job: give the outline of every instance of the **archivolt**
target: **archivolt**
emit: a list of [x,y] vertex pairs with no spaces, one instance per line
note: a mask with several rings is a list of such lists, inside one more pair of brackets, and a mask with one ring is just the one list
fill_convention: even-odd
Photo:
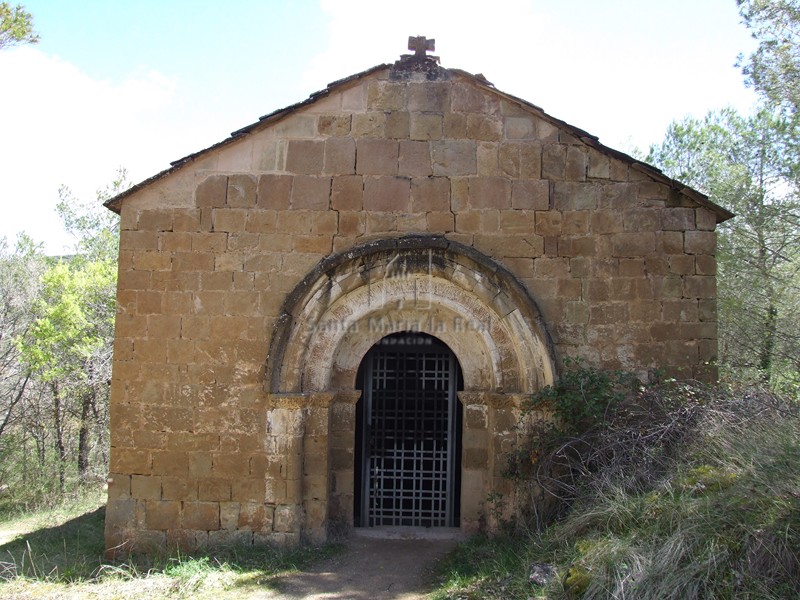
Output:
[[533,299],[508,270],[472,248],[437,236],[410,236],[366,243],[321,261],[287,297],[273,332],[267,364],[267,383],[270,393],[294,393],[353,388],[359,363],[371,346],[381,338],[397,331],[422,331],[441,339],[453,350],[462,366],[465,390],[491,390],[499,392],[531,392],[553,381],[555,372],[550,339]]

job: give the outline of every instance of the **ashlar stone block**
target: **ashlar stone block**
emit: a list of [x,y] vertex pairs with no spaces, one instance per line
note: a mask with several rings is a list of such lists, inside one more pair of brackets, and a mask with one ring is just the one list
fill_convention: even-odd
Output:
[[432,142],[432,158],[434,175],[446,176],[473,175],[477,173],[477,148],[474,142],[462,140],[444,141]]
[[450,207],[450,182],[448,178],[444,177],[428,177],[426,178],[418,178],[412,179],[411,186],[411,197],[412,211],[417,212],[440,212],[449,211]]
[[404,177],[367,177],[365,181],[363,202],[365,211],[391,212],[407,212],[411,210],[411,179]]
[[236,208],[245,208],[255,206],[256,202],[257,181],[255,176],[247,174],[238,174],[229,176],[227,190],[227,205]]
[[469,206],[474,209],[506,209],[511,208],[511,182],[507,178],[497,177],[476,177],[469,180]]
[[429,143],[421,141],[400,141],[399,151],[398,174],[403,176],[420,177],[428,176],[432,174],[431,153]]
[[532,210],[540,211],[549,209],[550,197],[549,199],[550,187],[549,182],[542,180],[513,180],[511,184],[511,205],[513,209]]
[[375,139],[359,139],[357,142],[356,169],[357,174],[378,175],[395,175],[398,171],[399,143],[393,140]]
[[293,209],[324,210],[329,208],[331,185],[331,177],[298,176],[294,178],[291,194],[291,204]]
[[410,128],[409,137],[413,140],[437,140],[442,138],[443,132],[443,118],[441,114],[430,114],[426,113],[412,112],[410,115]]

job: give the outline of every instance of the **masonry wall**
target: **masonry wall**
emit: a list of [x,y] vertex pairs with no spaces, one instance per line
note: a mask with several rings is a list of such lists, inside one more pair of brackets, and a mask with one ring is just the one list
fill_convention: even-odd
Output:
[[[112,443],[107,531],[109,549],[131,539],[142,547],[149,544],[296,543],[303,531],[303,483],[285,476],[322,463],[327,474],[338,468],[346,480],[351,451],[341,437],[330,447],[326,436],[315,461],[304,459],[305,448],[330,433],[331,412],[305,409],[308,427],[299,427],[301,406],[274,408],[264,386],[265,367],[273,326],[286,296],[321,259],[367,240],[413,232],[439,233],[478,250],[512,272],[536,301],[552,340],[556,360],[578,355],[596,367],[630,369],[645,377],[658,368],[671,375],[709,379],[716,352],[715,214],[646,168],[603,150],[590,138],[468,76],[442,70],[434,81],[395,74],[389,68],[335,86],[329,94],[202,154],[122,200],[118,304],[111,407]],[[349,432],[352,410],[339,407],[333,417],[334,433]],[[327,502],[325,489],[314,493]]]

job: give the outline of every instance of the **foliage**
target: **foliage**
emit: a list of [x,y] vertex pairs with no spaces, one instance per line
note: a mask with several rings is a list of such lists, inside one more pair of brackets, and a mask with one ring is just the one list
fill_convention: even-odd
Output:
[[8,423],[0,429],[0,511],[10,503],[30,508],[51,503],[54,497],[76,486],[105,476],[108,451],[108,404],[115,309],[117,242],[117,217],[101,206],[101,202],[127,185],[124,171],[120,171],[114,182],[107,188],[98,192],[98,202],[86,203],[74,198],[67,188],[61,188],[58,210],[66,227],[76,238],[75,255],[55,258],[44,257],[38,247],[28,240],[14,255],[8,255],[4,245],[0,263],[0,291],[8,301],[4,303],[6,314],[0,324],[0,393],[0,417]]
[[13,6],[7,2],[0,2],[0,50],[19,44],[36,43],[39,41],[39,36],[35,32],[33,28],[33,19],[31,14],[25,11],[22,5]]
[[771,385],[791,386],[800,383],[800,179],[794,146],[800,137],[793,123],[765,109],[749,117],[741,116],[732,109],[710,112],[704,119],[688,118],[671,124],[663,142],[650,148],[649,160],[659,165],[670,175],[708,194],[711,200],[733,211],[738,216],[719,226],[717,258],[720,360],[723,367],[752,375]]
[[107,186],[97,190],[96,198],[90,201],[84,201],[75,197],[67,186],[62,186],[59,190],[59,199],[56,209],[67,232],[72,235],[76,243],[75,251],[77,257],[88,260],[101,260],[116,263],[118,253],[119,235],[119,216],[104,207],[102,203],[126,190],[131,184],[125,169],[120,168]]
[[[561,515],[574,499],[576,494],[571,484],[561,485],[565,482],[572,482],[581,476],[580,470],[592,467],[576,459],[591,451],[594,437],[602,434],[610,421],[616,418],[625,399],[639,388],[641,382],[633,375],[623,371],[600,370],[586,366],[580,360],[566,359],[562,372],[557,382],[538,391],[523,405],[520,423],[520,441],[515,452],[511,454],[506,474],[517,482],[519,496],[529,499],[521,502],[525,519],[541,529]],[[542,486],[544,478],[557,485]]]
[[[592,470],[583,473],[582,490],[566,517],[545,531],[532,530],[515,537],[476,541],[460,549],[449,563],[438,598],[613,598],[617,599],[756,598],[769,600],[800,595],[800,495],[800,411],[795,403],[759,389],[707,388],[673,384],[643,392],[636,405],[620,411],[601,436],[593,436]],[[544,586],[528,583],[531,566],[544,563],[555,568],[556,576]],[[502,580],[506,592],[499,591],[497,581]]]
[[555,419],[547,423],[552,426],[561,434],[573,435],[582,433],[604,422],[613,408],[625,397],[625,393],[636,386],[639,382],[631,374],[620,371],[599,370],[595,368],[584,366],[581,360],[566,358],[563,371],[556,384],[546,386],[535,393],[525,407],[527,412],[543,408],[553,410]]
[[743,21],[759,44],[746,62],[742,56],[739,60],[748,83],[764,94],[772,104],[783,108],[792,113],[797,113],[800,106],[800,0],[737,0]]
[[40,288],[39,277],[45,267],[45,260],[38,245],[22,234],[18,240],[14,252],[9,252],[6,239],[0,239],[0,491],[7,487],[13,471],[11,457],[19,445],[19,431],[26,419],[25,401],[33,386],[30,369],[21,361],[21,354],[16,341],[27,334],[33,323],[30,307],[38,296]]
[[80,381],[85,381],[90,375],[84,368],[87,362],[104,344],[113,320],[113,300],[103,293],[114,283],[115,273],[106,262],[92,262],[78,266],[65,261],[58,261],[42,276],[42,291],[32,311],[37,316],[28,335],[20,339],[20,346],[24,360],[46,382],[57,380],[63,381],[72,374]]

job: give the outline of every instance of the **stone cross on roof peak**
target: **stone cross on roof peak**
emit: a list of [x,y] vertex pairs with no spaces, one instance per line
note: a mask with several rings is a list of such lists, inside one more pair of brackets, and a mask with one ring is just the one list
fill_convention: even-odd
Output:
[[408,49],[414,51],[416,57],[425,57],[427,52],[431,52],[435,50],[435,39],[428,39],[424,36],[409,36],[408,45]]

